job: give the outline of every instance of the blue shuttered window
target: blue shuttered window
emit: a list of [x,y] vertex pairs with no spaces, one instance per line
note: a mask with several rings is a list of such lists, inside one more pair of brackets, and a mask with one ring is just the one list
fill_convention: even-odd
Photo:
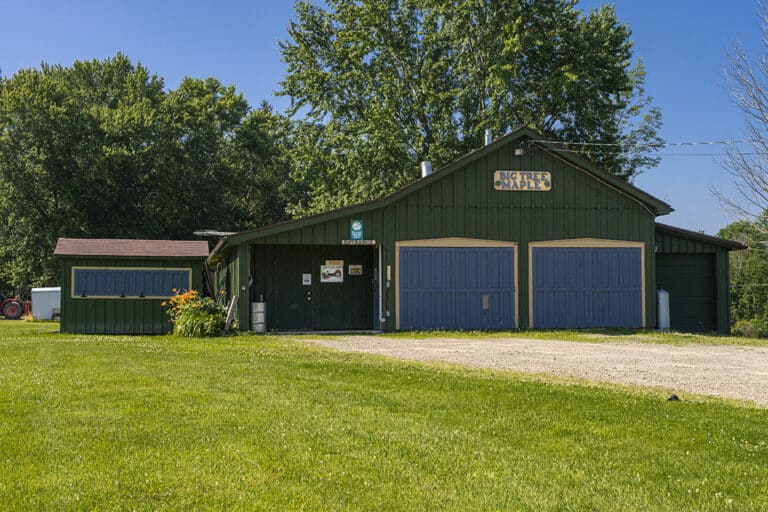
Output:
[[125,298],[148,297],[169,297],[173,295],[173,290],[181,291],[190,289],[190,284],[191,269],[130,269],[108,268],[73,268],[73,295],[77,297],[104,297]]

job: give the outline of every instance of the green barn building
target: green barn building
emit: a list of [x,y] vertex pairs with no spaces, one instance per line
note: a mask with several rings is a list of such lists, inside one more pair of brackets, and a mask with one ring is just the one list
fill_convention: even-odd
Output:
[[241,327],[251,326],[251,302],[265,303],[267,331],[327,330],[598,328],[653,328],[657,326],[657,287],[669,290],[672,329],[729,331],[728,251],[743,248],[740,244],[656,223],[656,218],[672,212],[671,206],[548,141],[533,129],[521,128],[381,199],[313,216],[242,232],[220,239],[207,261],[216,271],[216,286],[239,298],[237,317]]
[[60,259],[61,279],[61,332],[112,334],[158,334],[171,331],[171,327],[161,303],[173,295],[173,290],[202,290],[204,264],[209,251],[207,241],[132,240],[128,239],[84,239],[60,238],[53,253]]

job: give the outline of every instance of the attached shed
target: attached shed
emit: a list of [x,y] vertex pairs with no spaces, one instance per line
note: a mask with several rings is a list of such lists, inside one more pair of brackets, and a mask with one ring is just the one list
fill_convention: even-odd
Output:
[[61,277],[61,331],[71,333],[127,334],[156,334],[168,332],[171,328],[161,303],[173,295],[173,290],[202,290],[203,267],[209,251],[206,241],[133,240],[129,239],[82,239],[60,238],[53,253],[60,259]]
[[[522,127],[381,199],[321,214],[222,237],[208,260],[216,270],[217,287],[239,296],[238,319],[240,326],[250,325],[250,302],[266,302],[266,328],[271,331],[309,330],[506,329],[553,328],[656,327],[656,250],[658,234],[655,218],[673,211],[669,205],[551,142],[534,130]],[[727,287],[727,274],[711,275],[715,288]]]
[[729,251],[746,249],[742,243],[711,236],[663,224],[656,223],[656,286],[669,292],[670,310],[670,325],[673,330],[692,332],[716,331],[726,333],[730,330],[729,263]]

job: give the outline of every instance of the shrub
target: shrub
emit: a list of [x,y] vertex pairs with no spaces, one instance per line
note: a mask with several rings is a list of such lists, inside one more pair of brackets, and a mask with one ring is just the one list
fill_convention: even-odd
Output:
[[768,337],[768,320],[754,318],[749,320],[740,320],[736,322],[732,329],[734,333],[747,337],[754,338],[763,338]]
[[168,307],[167,313],[173,325],[173,333],[178,336],[187,337],[209,337],[222,335],[226,319],[226,309],[209,297],[201,297],[197,291],[191,290],[184,293],[177,293],[168,301],[162,304]]

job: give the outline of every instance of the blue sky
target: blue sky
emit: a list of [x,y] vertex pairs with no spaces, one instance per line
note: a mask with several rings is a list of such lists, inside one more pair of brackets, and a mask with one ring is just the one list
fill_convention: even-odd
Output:
[[[183,76],[213,76],[228,84],[234,84],[254,106],[264,98],[281,110],[288,100],[272,96],[284,72],[276,41],[286,38],[285,30],[293,14],[292,1],[261,2],[139,1],[126,2],[92,1],[0,1],[0,69],[5,77],[22,68],[39,66],[40,62],[68,65],[75,60],[110,57],[120,50],[166,80],[167,87],[175,87]],[[619,0],[614,3],[619,17],[632,28],[636,54],[647,67],[646,88],[664,115],[663,137],[669,142],[741,139],[743,119],[739,110],[730,101],[723,74],[730,43],[741,40],[754,56],[761,50],[757,3],[750,0],[727,2],[712,0]],[[709,189],[734,190],[714,157],[692,155],[723,151],[718,145],[684,149],[666,148],[660,165],[637,178],[635,184],[671,204],[677,211],[658,220],[711,234],[734,219],[717,203]],[[604,3],[597,0],[581,0],[580,5],[586,10]]]

